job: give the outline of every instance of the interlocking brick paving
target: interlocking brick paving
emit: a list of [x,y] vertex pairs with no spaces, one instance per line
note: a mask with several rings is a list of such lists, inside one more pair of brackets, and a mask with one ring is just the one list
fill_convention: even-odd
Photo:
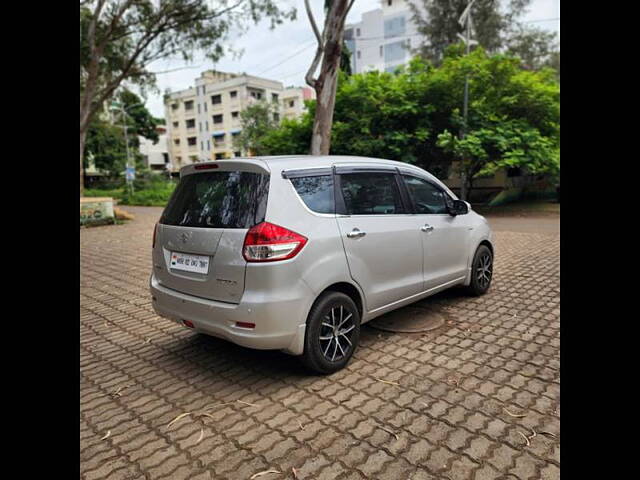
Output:
[[[453,289],[415,304],[436,305],[448,319],[446,326],[427,334],[394,334],[363,326],[359,349],[347,368],[328,377],[311,376],[290,356],[277,352],[254,351],[196,333],[153,314],[148,289],[152,228],[160,213],[160,208],[130,208],[137,218],[127,224],[81,229],[81,277],[80,320],[81,338],[80,455],[82,479],[249,479],[253,474],[273,468],[284,473],[263,475],[260,479],[294,478],[292,467],[300,479],[518,479],[559,478],[560,395],[559,390],[559,234],[495,231],[496,255],[494,283],[488,295],[472,299]],[[194,412],[169,426],[172,419],[185,412]]]

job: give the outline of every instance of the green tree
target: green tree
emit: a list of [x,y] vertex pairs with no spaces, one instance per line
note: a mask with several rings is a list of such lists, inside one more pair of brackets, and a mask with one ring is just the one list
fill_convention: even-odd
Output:
[[[525,68],[536,69],[549,64],[552,54],[557,50],[555,46],[556,34],[522,24],[519,20],[530,4],[532,0],[511,0],[505,3],[498,0],[476,0],[471,9],[473,21],[473,39],[489,53],[507,52],[520,57]],[[442,61],[448,47],[459,42],[465,28],[458,21],[470,0],[411,0],[410,5],[418,31],[425,40],[418,50],[422,57],[438,64]],[[502,3],[507,8],[501,8]]]
[[477,178],[493,173],[499,168],[520,167],[531,173],[545,173],[556,174],[559,170],[559,143],[560,125],[559,100],[560,92],[555,72],[551,69],[536,71],[522,70],[520,59],[501,55],[488,56],[481,48],[467,56],[446,58],[438,71],[439,81],[448,88],[453,96],[461,98],[465,76],[469,77],[470,102],[468,119],[463,140],[457,137],[462,121],[459,106],[451,110],[451,127],[437,134],[437,145],[457,159],[458,173],[465,173],[466,191],[470,193]]
[[123,108],[125,113],[120,109],[114,109],[110,110],[112,122],[98,116],[90,124],[85,145],[85,157],[90,154],[97,169],[106,172],[112,176],[119,176],[124,171],[126,164],[126,146],[123,126],[123,122],[127,127],[127,132],[130,154],[138,168],[144,167],[139,150],[139,135],[157,143],[159,138],[156,128],[157,122],[136,94],[125,89],[116,96]]
[[241,132],[233,139],[234,148],[255,155],[264,155],[269,153],[263,144],[263,138],[277,128],[278,122],[275,118],[277,111],[276,104],[266,101],[261,101],[248,107],[240,113]]
[[546,66],[559,69],[559,61],[556,65],[553,58],[560,55],[555,46],[556,33],[548,32],[537,28],[521,26],[516,27],[510,36],[506,48],[506,52],[521,59],[523,68],[528,69],[537,70]]
[[[489,55],[479,48],[466,57],[458,44],[449,49],[443,62],[438,68],[418,58],[396,74],[373,72],[340,77],[336,97],[331,154],[358,155],[395,159],[418,165],[439,176],[445,176],[452,163],[467,173],[467,188],[472,189],[475,180],[500,168],[521,167],[532,173],[557,173],[559,166],[559,86],[554,70],[529,71],[522,68],[520,59],[504,55]],[[316,102],[308,102],[308,112],[300,119],[283,121],[280,127],[266,131],[260,140],[264,154],[307,154]],[[464,80],[469,75],[470,103],[465,140],[456,137],[462,125],[461,116]]]
[[132,129],[128,131],[134,136],[137,142],[137,136],[142,136],[153,141],[154,144],[158,142],[159,137],[156,128],[158,124],[158,119],[154,118],[143,103],[142,99],[132,92],[124,89],[119,96],[119,100],[122,104],[126,112],[126,116],[128,124]]
[[295,18],[295,9],[286,12],[279,8],[275,0],[164,0],[159,2],[151,0],[82,0],[80,4],[80,194],[83,190],[83,156],[88,127],[95,115],[123,82],[145,86],[155,86],[155,75],[148,69],[149,63],[179,55],[186,60],[191,59],[194,51],[202,51],[214,62],[224,55],[224,44],[230,31],[244,28],[247,22],[257,23],[262,18],[270,18],[272,27],[289,18]]

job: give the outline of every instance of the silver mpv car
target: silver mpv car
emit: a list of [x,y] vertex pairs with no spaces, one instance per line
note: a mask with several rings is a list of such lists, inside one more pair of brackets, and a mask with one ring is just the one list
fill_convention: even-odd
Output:
[[356,348],[362,323],[455,285],[465,285],[473,295],[485,294],[491,283],[494,250],[491,231],[486,221],[431,174],[410,164],[373,158],[299,155],[238,159],[192,164],[181,169],[179,183],[154,230],[150,286],[154,310],[160,315],[200,332],[256,349],[278,349],[301,357],[306,365],[317,372],[330,373],[345,366]]

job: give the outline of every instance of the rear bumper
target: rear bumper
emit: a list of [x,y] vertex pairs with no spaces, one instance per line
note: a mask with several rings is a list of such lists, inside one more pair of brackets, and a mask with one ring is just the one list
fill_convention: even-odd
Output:
[[[181,293],[160,285],[153,274],[150,279],[150,287],[153,308],[158,315],[181,324],[186,319],[194,324],[196,331],[224,339],[245,347],[266,350],[270,349],[281,350],[294,355],[299,355],[303,353],[306,318],[306,302],[301,297],[275,301],[262,294],[254,296],[245,294],[240,304],[234,304],[209,300]],[[250,322],[256,325],[254,329],[235,327],[236,322]]]

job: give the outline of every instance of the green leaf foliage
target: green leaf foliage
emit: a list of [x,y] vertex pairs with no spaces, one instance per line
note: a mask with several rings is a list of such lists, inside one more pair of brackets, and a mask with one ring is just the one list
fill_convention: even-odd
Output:
[[[439,67],[417,58],[396,74],[373,72],[349,76],[341,75],[337,91],[332,138],[331,154],[356,155],[393,159],[415,164],[438,175],[447,170],[452,161],[464,159],[463,166],[472,179],[492,172],[503,167],[524,167],[533,173],[557,173],[559,169],[560,97],[558,80],[553,70],[530,71],[521,69],[520,59],[504,55],[488,55],[480,48],[466,56],[453,47]],[[315,102],[308,102],[308,112],[298,120],[284,120],[279,127],[266,130],[259,141],[262,155],[308,154]],[[467,74],[469,79],[469,112],[464,141],[458,138],[463,125],[462,114],[464,83]]]

